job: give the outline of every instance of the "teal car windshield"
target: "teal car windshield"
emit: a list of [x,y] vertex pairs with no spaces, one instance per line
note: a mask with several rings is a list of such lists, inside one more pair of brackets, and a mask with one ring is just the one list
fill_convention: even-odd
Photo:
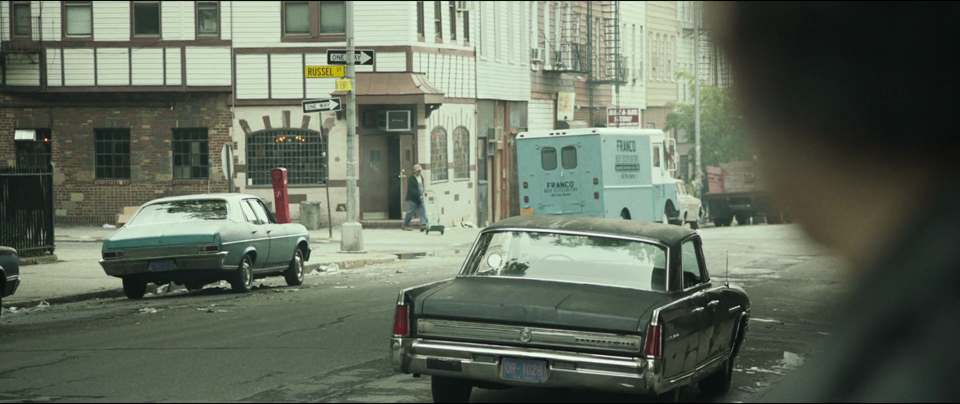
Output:
[[515,278],[523,278],[553,281],[605,285],[652,291],[666,291],[666,251],[662,247],[644,242],[594,236],[517,231],[488,233],[482,236],[476,252],[468,263],[463,276]]
[[225,200],[211,199],[202,199],[198,200],[184,200],[155,203],[145,206],[128,225],[142,225],[186,222],[208,220],[226,220],[228,215],[227,204]]

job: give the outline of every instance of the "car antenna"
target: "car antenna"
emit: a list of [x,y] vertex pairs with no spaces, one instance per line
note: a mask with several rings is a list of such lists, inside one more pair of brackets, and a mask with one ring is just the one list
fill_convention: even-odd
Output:
[[729,250],[728,250],[724,253],[726,253],[725,274],[725,278],[724,282],[726,287],[729,287]]

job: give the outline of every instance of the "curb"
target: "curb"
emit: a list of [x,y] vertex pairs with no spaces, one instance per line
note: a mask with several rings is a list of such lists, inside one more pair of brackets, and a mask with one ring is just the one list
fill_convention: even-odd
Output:
[[[50,304],[63,304],[98,299],[123,297],[124,293],[122,288],[117,288],[92,292],[49,298],[44,298],[20,301],[10,301],[5,298],[4,307],[8,307],[29,308],[34,307],[45,301]],[[375,258],[356,260],[347,260],[343,261],[329,260],[321,262],[310,263],[305,266],[306,273],[318,271],[321,266],[335,264],[341,269],[355,269],[370,265],[394,262],[400,259],[399,258]]]
[[19,257],[19,265],[24,266],[44,264],[50,264],[59,262],[58,258],[55,254],[46,255],[33,257]]
[[93,239],[87,238],[56,238],[54,242],[77,243],[101,243],[106,239],[98,238]]

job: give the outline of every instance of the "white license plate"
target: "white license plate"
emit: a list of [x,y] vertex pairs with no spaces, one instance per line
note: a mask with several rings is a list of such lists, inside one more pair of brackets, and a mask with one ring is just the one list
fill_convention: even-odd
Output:
[[504,380],[517,381],[531,383],[545,383],[548,377],[547,362],[542,360],[537,360],[510,358],[502,358],[500,369],[500,377]]
[[158,260],[156,261],[151,261],[148,266],[148,271],[167,271],[172,270],[176,268],[176,263],[172,260]]

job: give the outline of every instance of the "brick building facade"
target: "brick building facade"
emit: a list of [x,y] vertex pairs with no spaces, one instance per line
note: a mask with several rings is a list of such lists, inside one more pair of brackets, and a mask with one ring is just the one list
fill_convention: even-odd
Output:
[[[4,95],[0,100],[0,132],[11,133],[16,129],[26,129],[48,134],[50,155],[54,174],[56,222],[60,224],[93,224],[114,223],[125,206],[136,206],[158,197],[184,194],[227,191],[227,184],[220,172],[220,148],[229,140],[232,121],[229,93],[192,93],[160,94],[99,93],[89,94],[42,94]],[[0,166],[15,167],[30,151],[27,142],[6,135],[0,141]],[[185,142],[183,134],[194,134],[195,140]],[[184,151],[183,144],[195,143],[191,150]],[[117,147],[127,150],[117,154]],[[192,165],[192,170],[181,169]],[[205,135],[206,146],[201,145]],[[44,142],[41,137],[34,142]]]

